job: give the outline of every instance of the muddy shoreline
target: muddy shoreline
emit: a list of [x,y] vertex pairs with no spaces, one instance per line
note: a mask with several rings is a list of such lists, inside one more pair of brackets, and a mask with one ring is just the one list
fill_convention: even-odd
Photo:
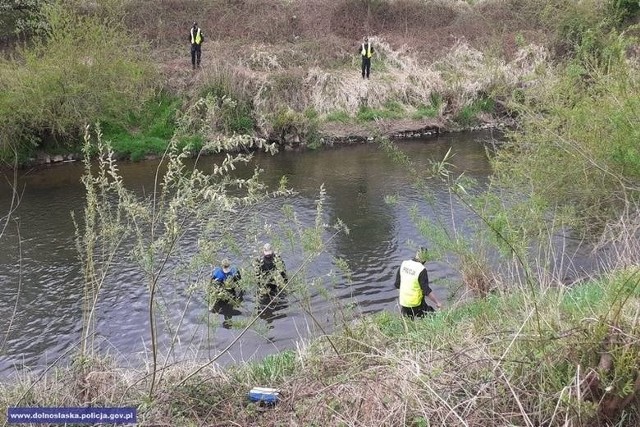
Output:
[[[381,120],[373,123],[361,124],[326,123],[321,127],[319,140],[321,145],[330,147],[344,145],[368,143],[372,142],[378,137],[385,137],[393,140],[397,140],[436,137],[442,134],[457,132],[470,132],[489,129],[503,130],[509,125],[504,122],[489,122],[470,127],[450,127],[441,120],[401,120],[387,121]],[[39,152],[28,162],[20,166],[19,169],[65,164],[79,161],[83,159],[82,153],[52,154],[44,152]],[[286,142],[278,141],[271,141],[279,144],[283,150],[288,151],[309,149],[307,144],[301,141]],[[153,154],[145,156],[143,160],[150,160],[159,159],[158,155]],[[4,165],[0,169],[11,170],[11,166]]]

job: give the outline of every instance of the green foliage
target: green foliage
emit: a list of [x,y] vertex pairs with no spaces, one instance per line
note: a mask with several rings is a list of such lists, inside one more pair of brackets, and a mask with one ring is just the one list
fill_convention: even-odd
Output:
[[495,110],[495,101],[489,97],[483,96],[482,97],[475,99],[468,105],[463,106],[454,119],[459,124],[463,126],[469,126],[477,123],[478,114],[483,113],[489,113]]
[[625,60],[626,47],[632,40],[611,34],[606,45],[593,55],[586,54],[559,70],[559,76],[552,83],[527,90],[523,98],[525,102],[513,105],[521,119],[521,130],[511,134],[509,145],[497,153],[495,165],[497,182],[506,187],[514,189],[528,188],[533,196],[553,209],[557,206],[573,209],[577,220],[583,229],[598,228],[622,212],[628,204],[636,202],[640,194],[632,189],[640,176],[640,155],[637,142],[640,135],[640,123],[637,118],[640,110],[640,81],[637,70]]
[[557,0],[538,5],[540,23],[548,26],[551,35],[554,39],[555,48],[558,53],[569,58],[574,55],[580,56],[586,47],[596,50],[603,45],[602,39],[613,30],[619,30],[624,22],[638,15],[640,8],[639,2],[635,0],[591,0],[576,2]]
[[42,11],[45,7],[54,2],[51,0],[6,0],[0,3],[0,40],[23,36],[27,37],[44,32],[48,27],[45,17]]
[[131,46],[130,36],[122,25],[115,20],[87,15],[80,16],[61,6],[53,6],[46,9],[46,16],[49,27],[47,34],[17,51],[18,61],[0,61],[0,76],[3,76],[0,97],[0,149],[5,153],[14,147],[20,152],[27,152],[37,147],[45,145],[49,148],[59,146],[69,147],[79,138],[86,124],[102,120],[121,121],[127,114],[138,111],[152,94],[155,73],[146,60],[145,46]]
[[267,386],[277,384],[292,374],[297,366],[296,359],[297,361],[296,353],[292,351],[285,351],[278,354],[267,356],[260,362],[251,365],[249,374],[252,381],[258,384]]
[[338,110],[327,114],[325,118],[326,121],[329,122],[350,123],[351,118],[347,112],[343,110]]
[[282,108],[271,116],[271,125],[272,127],[271,138],[283,143],[298,143],[304,141],[312,145],[316,144],[319,137],[318,129],[319,121],[318,116],[311,116],[295,111],[290,108]]
[[210,97],[216,100],[216,119],[213,127],[225,134],[251,134],[255,126],[255,122],[252,115],[253,108],[250,100],[241,93],[237,91],[229,80],[232,77],[221,75],[218,79],[202,90],[201,93],[202,97]]
[[[102,125],[104,138],[111,141],[113,149],[118,156],[127,157],[134,161],[140,160],[149,154],[162,154],[165,150],[176,129],[175,115],[181,101],[165,93],[161,93],[145,103],[140,111],[134,111],[130,113],[125,122],[108,122]],[[183,145],[189,145],[186,141]]]
[[422,104],[418,106],[417,110],[412,117],[415,119],[420,119],[426,117],[430,118],[439,116],[441,113],[444,101],[441,95],[435,91],[430,94],[430,101],[429,105]]
[[310,120],[319,120],[319,116],[320,116],[317,110],[316,110],[312,107],[305,109],[303,113],[306,118]]
[[404,109],[400,104],[394,101],[388,101],[382,109],[376,109],[366,106],[360,106],[360,107],[356,115],[357,120],[365,122],[372,121],[379,119],[398,119],[404,117],[405,114]]
[[629,19],[636,17],[640,14],[640,1],[636,0],[610,0],[608,6],[614,16],[617,17],[620,22],[623,22]]

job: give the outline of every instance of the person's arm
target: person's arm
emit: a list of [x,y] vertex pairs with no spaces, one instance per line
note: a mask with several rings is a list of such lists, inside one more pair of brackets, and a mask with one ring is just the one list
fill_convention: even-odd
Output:
[[395,281],[394,285],[396,289],[399,289],[400,287],[400,268],[398,268],[396,275]]
[[427,294],[427,298],[428,298],[432,301],[433,301],[436,306],[436,308],[440,309],[441,308],[441,304],[433,292],[429,292],[431,293]]
[[437,308],[441,308],[441,304],[429,286],[429,282],[427,270],[425,267],[419,275],[418,280],[422,290],[425,297],[429,299],[435,304]]
[[280,268],[280,274],[286,284],[288,280],[288,279],[286,271],[286,267],[281,257],[277,256],[276,260],[276,266]]

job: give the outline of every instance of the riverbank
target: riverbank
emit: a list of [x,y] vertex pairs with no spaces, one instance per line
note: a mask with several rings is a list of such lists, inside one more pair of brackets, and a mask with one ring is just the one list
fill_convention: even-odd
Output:
[[[294,143],[281,145],[280,149],[287,151],[296,150],[296,151],[343,145],[367,143],[373,142],[377,138],[385,138],[391,140],[404,140],[418,138],[434,138],[451,132],[472,132],[493,129],[500,132],[513,124],[505,121],[480,124],[469,128],[447,128],[442,120],[379,120],[373,123],[365,125],[348,125],[337,123],[327,123],[318,131],[317,144],[310,147],[305,141],[298,140]],[[26,167],[72,163],[83,159],[82,153],[50,154],[43,152],[37,152],[35,156],[31,158],[21,166]],[[142,158],[148,160],[157,159],[160,153],[148,153]],[[116,150],[114,155],[121,160],[130,160],[124,153],[120,153]]]
[[[3,383],[0,394],[0,408],[17,406],[38,407],[136,407],[138,412],[138,425],[241,425],[246,426],[307,425],[455,425],[478,426],[526,425],[572,425],[576,426],[633,425],[640,421],[638,410],[640,379],[637,363],[639,326],[635,314],[640,308],[640,298],[634,268],[570,288],[546,287],[532,294],[524,284],[510,283],[504,295],[494,295],[473,302],[452,304],[433,316],[414,321],[405,320],[397,313],[385,312],[361,318],[344,325],[338,332],[298,345],[298,349],[270,356],[258,363],[240,364],[221,370],[213,359],[208,363],[183,363],[163,368],[152,399],[147,395],[151,373],[114,367],[108,359],[78,358],[73,366],[50,371],[37,378],[26,374],[12,383]],[[262,405],[248,400],[248,392],[255,386],[276,388],[280,396],[276,405]]]

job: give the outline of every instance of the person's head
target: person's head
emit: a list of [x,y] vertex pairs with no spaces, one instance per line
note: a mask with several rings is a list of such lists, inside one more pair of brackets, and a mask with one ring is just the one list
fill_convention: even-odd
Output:
[[231,265],[229,259],[226,259],[226,258],[222,261],[221,265],[223,272],[228,273],[231,269]]
[[273,256],[274,253],[272,248],[270,244],[269,243],[265,243],[263,247],[263,255],[266,256]]
[[427,248],[423,246],[418,249],[415,256],[415,260],[423,264],[427,262],[428,258],[428,252]]
[[368,36],[364,36],[363,38],[363,42],[366,43],[367,43],[369,39]]
[[195,20],[193,23],[193,28],[196,28],[197,27],[197,23]]

